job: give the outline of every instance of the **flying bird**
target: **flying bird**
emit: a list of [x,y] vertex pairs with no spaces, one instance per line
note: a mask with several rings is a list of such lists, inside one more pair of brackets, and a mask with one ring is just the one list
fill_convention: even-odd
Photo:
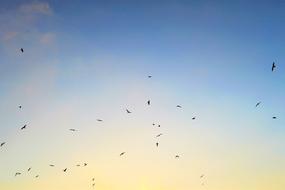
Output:
[[275,62],[272,63],[272,69],[271,67],[272,73],[276,67]]
[[87,163],[84,163],[84,166],[87,166]]
[[65,172],[67,171],[67,168],[66,168],[62,171]]
[[276,119],[278,118],[274,116],[271,118]]
[[95,184],[94,182],[92,185],[93,189],[95,185]]
[[256,107],[258,107],[261,103],[262,102],[258,102],[255,106]]
[[182,108],[183,107],[179,105],[175,106],[178,108]]
[[40,175],[36,175],[35,178],[38,178],[39,176]]
[[24,49],[22,48],[19,50],[23,53],[24,53]]
[[153,126],[155,126],[155,123],[152,123]]
[[201,178],[205,177],[204,176],[204,174],[199,177]]
[[75,129],[68,129],[73,132],[78,131]]
[[22,175],[20,174],[22,173],[18,172],[16,174],[15,172],[15,177],[18,175]]
[[123,152],[119,154],[121,155],[119,156],[123,156],[125,153],[125,152]]
[[133,113],[127,109],[126,110],[127,113]]
[[29,167],[27,171],[29,172],[31,170],[31,166],[30,169]]
[[97,120],[98,122],[102,122],[104,120],[98,119]]
[[7,142],[2,142],[0,145],[0,147],[4,146],[6,143]]
[[53,167],[56,165],[51,164],[48,166]]
[[92,181],[95,181],[95,178],[92,178]]
[[158,148],[159,143],[157,141],[156,145]]
[[192,120],[195,120],[196,118],[197,117],[192,117]]
[[26,126],[28,125],[24,125],[21,129],[21,130],[26,129]]
[[158,127],[161,127],[159,123]]
[[75,165],[78,167],[80,167],[80,164]]
[[156,135],[156,137],[159,137],[163,135],[161,132],[160,134]]
[[20,105],[17,107],[20,109],[23,107]]
[[149,101],[148,99],[147,104],[150,105],[150,100]]
[[180,156],[178,155],[176,155],[175,158],[180,158]]
[[149,75],[148,78],[151,78],[153,76]]

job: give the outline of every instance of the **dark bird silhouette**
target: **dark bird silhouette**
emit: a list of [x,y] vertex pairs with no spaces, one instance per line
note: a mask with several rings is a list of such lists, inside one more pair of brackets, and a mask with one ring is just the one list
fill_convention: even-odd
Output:
[[127,113],[133,113],[127,109],[126,110]]
[[149,101],[148,99],[147,104],[150,105],[150,100]]
[[0,145],[0,147],[4,146],[6,143],[7,142],[2,142]]
[[80,167],[80,164],[75,165],[78,167]]
[[262,102],[258,102],[255,106],[256,107],[258,107],[261,103]]
[[155,123],[151,124],[154,126],[155,126]]
[[272,73],[276,67],[275,62],[272,63],[272,69],[271,67]]
[[95,185],[95,184],[94,182],[92,185],[93,189]]
[[17,107],[20,109],[23,107],[20,105]]
[[65,172],[67,171],[67,168],[66,168],[62,171]]
[[84,163],[84,166],[87,166],[87,163]]
[[36,175],[35,178],[38,178],[39,176],[40,175]]
[[92,181],[95,181],[95,178],[92,178]]
[[180,158],[180,156],[178,155],[176,155],[175,158]]
[[159,143],[157,141],[156,145],[158,148]]
[[205,177],[204,176],[204,174],[199,177],[201,178]]
[[153,76],[149,75],[148,78],[151,78]]
[[24,53],[24,49],[22,48],[19,50],[23,53]]
[[51,164],[48,166],[53,167],[56,165]]
[[24,125],[21,129],[21,130],[26,129],[27,125]]
[[125,152],[123,152],[119,154],[121,155],[119,156],[123,156],[125,153]]
[[27,171],[29,172],[31,170],[31,166],[30,169],[29,167]]
[[277,119],[277,117],[273,116],[272,119]]
[[104,120],[100,119],[97,119],[98,122],[102,122]]
[[15,174],[15,178],[17,175],[21,175],[21,173],[20,172],[16,172]]
[[161,127],[159,123],[158,127]]
[[163,135],[161,132],[160,134],[156,135],[156,137],[159,137]]
[[78,131],[75,129],[68,129],[73,132]]
[[197,117],[192,117],[192,120],[195,120],[196,118]]
[[175,106],[178,108],[182,108],[183,107],[179,105]]

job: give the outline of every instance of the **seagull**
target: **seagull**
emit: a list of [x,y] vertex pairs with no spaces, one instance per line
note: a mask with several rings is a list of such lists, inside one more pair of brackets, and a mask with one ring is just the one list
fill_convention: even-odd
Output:
[[147,104],[150,105],[150,100],[149,101],[148,99]]
[[130,112],[127,108],[126,111],[128,113],[133,113],[131,112]]
[[15,177],[18,175],[22,175],[20,174],[22,173],[18,172],[16,174],[15,172]]
[[22,48],[19,50],[23,53],[24,53],[24,49]]
[[262,102],[258,102],[255,106],[256,107],[258,107],[261,103]]
[[31,170],[31,166],[30,169],[29,167],[27,171],[29,172]]
[[276,119],[278,118],[274,116],[271,118]]
[[56,165],[51,164],[48,166],[53,167]]
[[119,154],[121,155],[119,156],[123,156],[125,153],[125,152],[123,152]]
[[156,137],[159,137],[163,135],[161,132],[160,134],[156,135]]
[[98,122],[102,122],[104,120],[98,119],[97,120]]
[[75,132],[77,130],[75,129],[69,129],[70,131]]
[[156,145],[158,148],[159,143],[157,141]]
[[178,155],[176,155],[175,158],[180,158],[180,156]]
[[67,171],[67,168],[66,168],[62,171],[65,172]]
[[272,69],[272,73],[276,67],[275,62],[273,62],[272,67],[271,71]]
[[197,117],[192,117],[192,120],[195,120],[196,118]]
[[199,177],[201,178],[205,177],[204,176],[204,174]]
[[0,147],[4,146],[6,143],[7,142],[2,142],[0,145]]
[[24,125],[21,129],[21,130],[26,129],[26,126],[28,125]]
[[84,166],[87,166],[87,163],[84,163]]
[[175,106],[178,108],[182,108],[183,107],[179,105]]

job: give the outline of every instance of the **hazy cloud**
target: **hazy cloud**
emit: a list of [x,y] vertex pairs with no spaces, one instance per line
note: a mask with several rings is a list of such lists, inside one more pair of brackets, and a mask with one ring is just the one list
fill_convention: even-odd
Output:
[[32,3],[24,4],[19,7],[19,9],[22,13],[31,14],[37,14],[52,15],[52,10],[47,2],[34,2]]

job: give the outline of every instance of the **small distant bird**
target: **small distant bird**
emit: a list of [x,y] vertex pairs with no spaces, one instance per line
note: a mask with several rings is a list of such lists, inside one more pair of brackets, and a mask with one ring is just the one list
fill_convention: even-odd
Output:
[[66,168],[62,171],[65,172],[67,171],[67,168]]
[[160,134],[156,135],[156,137],[159,137],[163,135],[161,132]]
[[23,53],[24,53],[24,49],[22,48],[19,50]]
[[275,62],[273,62],[271,70],[272,70],[272,73],[276,67]]
[[159,143],[157,141],[156,145],[158,148]]
[[180,156],[178,155],[176,155],[175,158],[180,158]]
[[148,99],[147,104],[150,105],[150,100],[149,101]]
[[274,116],[271,118],[276,119],[278,118]]
[[95,185],[95,184],[94,182],[92,185],[93,189]]
[[23,107],[20,105],[17,107],[20,109]]
[[2,142],[0,145],[0,147],[4,146],[6,143],[7,142]]
[[24,125],[21,129],[21,130],[26,129],[26,126],[28,125]]
[[153,76],[149,75],[148,78],[151,78]]
[[78,167],[80,167],[80,164],[75,165]]
[[27,172],[28,170],[28,173],[31,169],[32,168],[28,168]]
[[182,108],[183,107],[179,105],[175,106],[178,108]]
[[97,120],[98,122],[102,122],[104,120],[98,119]]
[[87,163],[84,163],[84,166],[87,166]]
[[123,152],[119,154],[121,155],[119,156],[123,156],[125,153],[125,152]]
[[197,117],[192,117],[192,120],[195,120],[196,118]]
[[16,174],[15,172],[15,177],[18,175],[22,175],[20,174],[22,173],[18,172]]
[[92,178],[92,181],[95,181],[95,178]]
[[204,174],[199,177],[201,178],[205,177],[204,176]]
[[160,124],[156,127],[161,127]]
[[154,126],[155,126],[155,123],[151,124]]
[[127,113],[133,113],[127,109],[126,110]]
[[261,103],[262,102],[258,102],[255,106],[256,107],[258,107]]
[[48,166],[53,167],[56,165],[51,164]]
[[78,131],[75,129],[68,129],[73,132]]
[[39,176],[40,175],[36,175],[35,178],[38,178]]

